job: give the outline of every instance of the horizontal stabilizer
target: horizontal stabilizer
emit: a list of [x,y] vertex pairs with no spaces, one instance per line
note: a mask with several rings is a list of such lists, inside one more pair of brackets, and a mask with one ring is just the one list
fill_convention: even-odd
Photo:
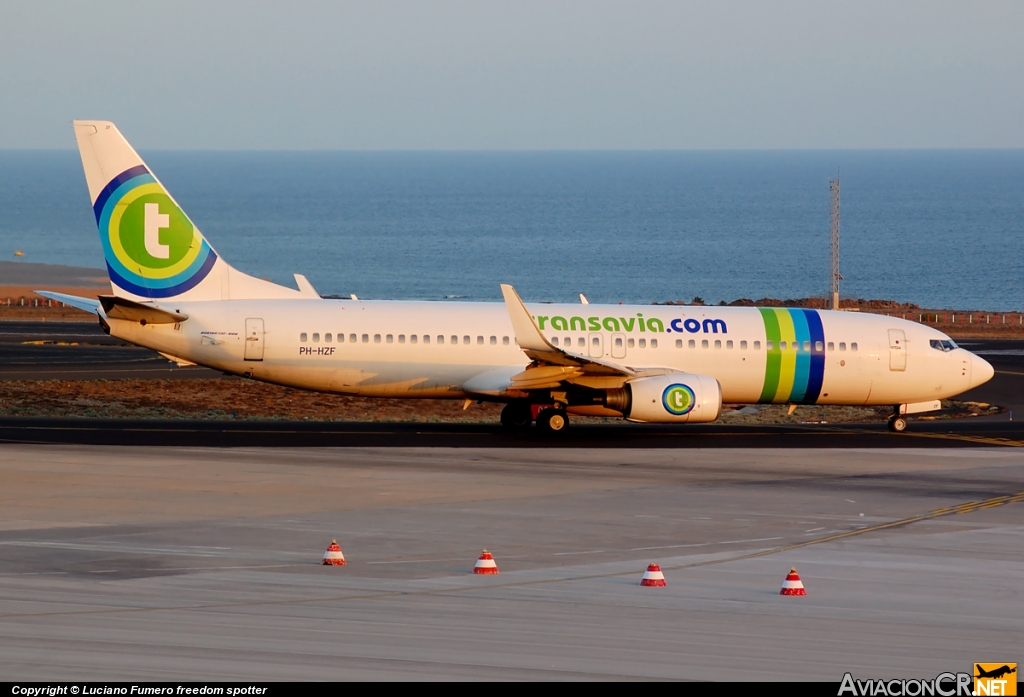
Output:
[[103,308],[105,314],[108,318],[142,322],[149,324],[170,324],[177,323],[187,320],[188,316],[182,313],[166,310],[146,303],[142,303],[116,296],[105,296],[99,296],[99,301]]
[[100,302],[92,298],[85,298],[66,294],[40,290],[34,291],[35,294],[57,301],[69,306],[88,312],[95,314],[99,313]]
[[162,356],[179,367],[187,367],[196,366],[197,364],[191,361],[186,360],[170,354],[162,352],[157,352]]

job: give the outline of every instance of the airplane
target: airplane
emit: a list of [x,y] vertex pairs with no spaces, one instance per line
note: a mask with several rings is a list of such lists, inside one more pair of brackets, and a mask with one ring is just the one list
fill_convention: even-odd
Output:
[[1003,676],[1017,672],[1015,667],[1011,668],[1010,666],[1005,664],[998,668],[988,671],[981,668],[979,664],[975,664],[977,673],[974,677],[979,678],[991,678],[998,679],[1003,677]]
[[991,379],[993,367],[931,327],[888,316],[797,308],[600,305],[581,300],[581,304],[525,304],[511,285],[500,284],[503,303],[323,299],[305,277],[295,273],[296,290],[235,270],[218,254],[118,130],[107,121],[74,121],[74,128],[113,292],[95,300],[40,290],[39,294],[96,314],[103,329],[111,335],[158,352],[179,365],[199,365],[261,381],[321,392],[395,399],[441,398],[504,403],[500,422],[513,431],[533,427],[550,434],[565,431],[571,415],[605,416],[643,423],[685,424],[716,421],[725,404],[883,405],[892,407],[889,429],[900,432],[908,427],[907,415],[940,409],[940,402]]

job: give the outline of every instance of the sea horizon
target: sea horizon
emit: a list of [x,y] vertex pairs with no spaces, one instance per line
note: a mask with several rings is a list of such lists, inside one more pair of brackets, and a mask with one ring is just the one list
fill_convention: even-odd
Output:
[[[842,190],[840,251],[842,297],[895,300],[930,307],[962,307],[1008,311],[1024,309],[1019,283],[1024,267],[1024,148],[976,149],[779,150],[144,150],[141,155],[223,258],[244,272],[293,286],[292,273],[304,273],[321,294],[396,299],[500,299],[499,282],[512,282],[528,300],[574,302],[582,291],[593,302],[660,302],[701,297],[710,304],[739,299],[820,297],[828,292],[831,247],[829,182],[839,170]],[[24,261],[104,268],[77,151],[72,149],[0,150],[0,258],[12,259],[14,249],[25,251]]]

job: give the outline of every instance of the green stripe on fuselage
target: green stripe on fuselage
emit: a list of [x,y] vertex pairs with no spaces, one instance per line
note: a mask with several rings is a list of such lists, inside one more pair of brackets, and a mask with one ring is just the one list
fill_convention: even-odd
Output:
[[758,401],[762,403],[773,401],[779,384],[782,357],[778,349],[780,338],[780,329],[776,313],[771,309],[759,308],[764,323],[767,341],[773,342],[774,350],[766,350],[766,365],[763,389]]

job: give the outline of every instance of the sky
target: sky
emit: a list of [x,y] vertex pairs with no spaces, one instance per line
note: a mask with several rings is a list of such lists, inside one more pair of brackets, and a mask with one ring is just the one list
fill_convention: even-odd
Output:
[[0,149],[73,148],[72,118],[113,120],[138,149],[349,150],[792,149],[1024,148],[1024,2],[861,1],[766,2],[544,1],[482,2],[379,0],[356,2],[209,1],[187,2],[0,0]]

